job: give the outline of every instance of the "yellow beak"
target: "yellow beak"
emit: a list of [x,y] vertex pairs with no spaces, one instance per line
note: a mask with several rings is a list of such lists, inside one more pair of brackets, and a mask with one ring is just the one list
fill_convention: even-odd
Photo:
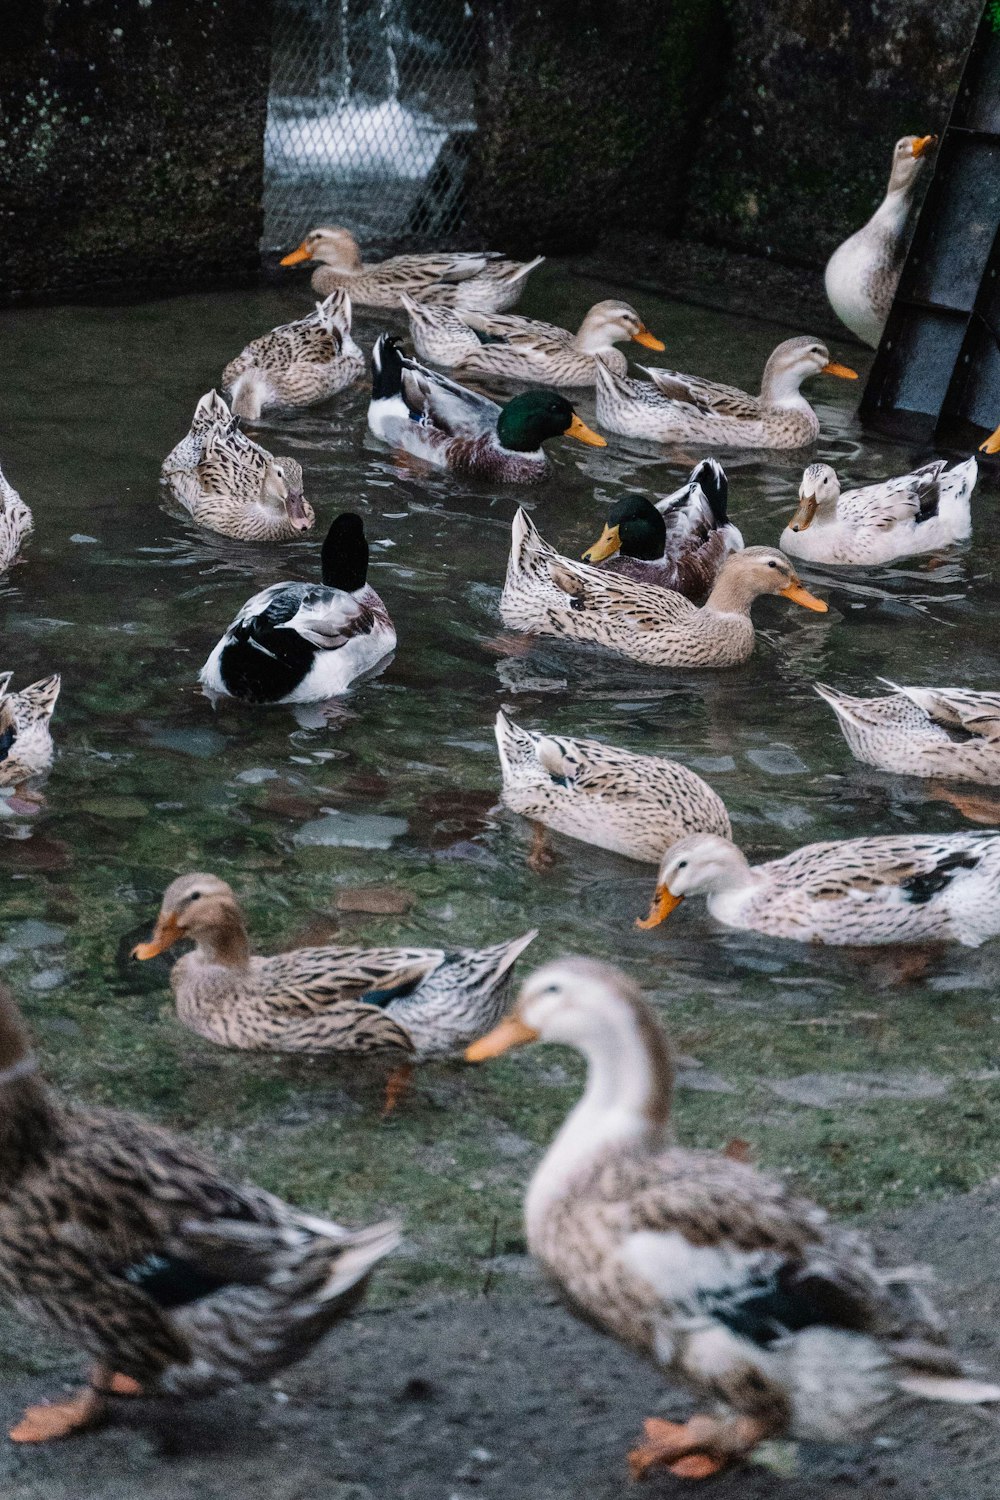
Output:
[[634,341],[653,351],[660,352],[664,351],[665,345],[662,341],[655,337],[644,325],[640,325],[640,329],[633,337]]
[[644,918],[637,918],[635,922],[636,927],[645,930],[651,929],[663,922],[677,906],[681,904],[683,897],[674,895],[665,885],[657,885],[653,897],[648,916]]
[[995,454],[1000,451],[1000,427],[998,427],[994,433],[980,446],[980,451],[989,454]]
[[619,550],[621,545],[618,526],[605,526],[601,536],[597,542],[582,555],[582,560],[587,563],[597,563],[614,554]]
[[912,154],[914,158],[919,158],[925,155],[937,142],[937,135],[928,135],[928,136],[917,138],[913,141],[912,148]]
[[816,612],[824,613],[828,611],[828,604],[812,595],[799,582],[794,582],[779,591],[781,595],[800,605]]
[[859,378],[857,372],[850,368],[834,361],[830,361],[826,365],[822,367],[819,373],[824,373],[846,379],[855,380]]
[[606,440],[601,436],[592,430],[574,413],[571,424],[565,431],[565,436],[571,437],[591,446],[598,447],[603,447],[607,446]]
[[138,944],[132,951],[132,957],[142,961],[155,957],[167,950],[184,935],[178,924],[175,913],[170,913],[165,918],[162,914],[156,925],[153,936],[149,942]]
[[305,242],[298,248],[281,259],[280,266],[292,266],[304,261],[312,260],[312,254]]
[[503,1020],[485,1036],[467,1047],[464,1055],[466,1060],[472,1062],[480,1062],[500,1055],[509,1050],[538,1040],[539,1033],[525,1024],[515,1015],[510,1015]]

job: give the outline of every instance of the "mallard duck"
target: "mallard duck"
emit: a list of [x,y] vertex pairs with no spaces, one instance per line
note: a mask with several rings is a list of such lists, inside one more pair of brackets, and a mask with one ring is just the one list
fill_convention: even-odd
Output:
[[873,565],[941,548],[968,537],[971,532],[970,498],[979,472],[975,457],[948,469],[944,460],[934,461],[911,473],[842,494],[839,479],[829,464],[813,464],[805,469],[799,491],[799,507],[778,543],[784,551],[809,561],[841,565]]
[[698,830],[731,836],[731,824],[722,800],[700,777],[686,767],[666,758],[635,754],[601,742],[524,730],[501,712],[497,715],[495,731],[503,779],[502,799],[511,810],[569,836],[640,861],[658,864],[665,849],[679,838]]
[[196,945],[174,965],[170,976],[180,1021],[198,1034],[224,1046],[260,1051],[312,1053],[385,1054],[401,1065],[390,1078],[387,1109],[398,1099],[414,1063],[459,1054],[465,1045],[488,1030],[506,1012],[511,968],[538,931],[482,950],[452,949],[317,947],[294,950],[269,957],[252,956],[242,911],[230,886],[210,874],[190,874],[175,880],[166,890],[152,939],[134,949],[136,959],[149,960],[184,939]]
[[629,1457],[636,1478],[663,1464],[681,1478],[704,1478],[747,1456],[763,1439],[779,1437],[835,1442],[857,1437],[907,1397],[975,1404],[1000,1401],[1000,1386],[968,1379],[946,1341],[944,1325],[920,1286],[920,1271],[886,1266],[858,1231],[840,1227],[789,1185],[728,1154],[677,1147],[670,1128],[674,1059],[658,1018],[630,979],[615,968],[580,957],[550,963],[528,976],[511,1015],[465,1053],[475,1063],[532,1042],[568,1044],[587,1058],[587,1087],[536,1169],[526,1192],[524,1213],[528,1248],[574,1312],[718,1405],[717,1415],[695,1415],[682,1425],[654,1417],[645,1423],[645,1440]]
[[952,940],[974,947],[1000,932],[1000,833],[897,835],[820,842],[807,845],[782,858],[751,867],[742,852],[725,837],[694,835],[678,842],[664,855],[649,916],[636,924],[644,928],[656,926],[688,895],[706,894],[710,913],[726,926],[760,931],[772,936],[837,945],[866,945]]
[[664,349],[663,343],[650,333],[633,307],[614,298],[592,306],[575,334],[557,326],[516,315],[502,315],[463,310],[458,312],[404,296],[401,301],[409,316],[411,334],[417,355],[469,375],[510,377],[527,381],[540,381],[551,387],[586,387],[595,384],[595,361],[602,358],[615,373],[627,374],[627,358],[613,345],[631,339],[657,352]]
[[779,594],[815,611],[825,612],[828,606],[804,589],[786,557],[774,548],[752,547],[729,556],[719,573],[706,604],[701,608],[672,590],[609,575],[602,569],[568,560],[546,543],[522,508],[517,509],[512,528],[512,546],[499,610],[506,626],[533,634],[562,636],[598,644],[651,666],[722,667],[737,665],[751,656],[756,638],[750,616],[751,605],[761,594]]
[[887,194],[871,219],[836,249],[825,268],[825,288],[830,304],[840,320],[865,343],[877,348],[893,301],[906,253],[907,227],[914,189],[936,136],[905,136],[895,143]]
[[686,486],[654,505],[642,494],[629,494],[609,508],[601,538],[583,554],[583,562],[602,565],[602,571],[678,592],[700,602],[708,595],[726,558],[744,548],[743,536],[727,516],[728,481],[721,465],[712,458],[697,464]]
[[957,688],[915,688],[886,683],[893,690],[887,697],[857,698],[816,683],[816,691],[833,709],[850,750],[858,760],[888,771],[917,776],[955,778],[987,785],[1000,785],[1000,693],[971,691]]
[[651,378],[649,383],[617,375],[599,360],[597,364],[597,424],[613,433],[662,442],[700,442],[719,446],[776,449],[798,448],[813,443],[819,432],[819,419],[800,392],[801,382],[820,373],[856,380],[856,372],[831,360],[825,345],[810,336],[785,340],[774,351],[765,365],[759,396],[750,396],[739,389],[666,370],[642,367]]
[[545,259],[540,256],[527,264],[504,259],[498,252],[450,252],[400,255],[372,265],[364,265],[356,239],[343,227],[320,227],[310,232],[300,246],[281,260],[282,266],[292,266],[305,261],[319,261],[310,281],[314,290],[323,296],[340,287],[346,287],[356,305],[387,308],[399,308],[401,292],[434,300],[441,305],[502,311],[516,304],[527,276]]
[[302,1212],[252,1185],[230,1183],[210,1160],[164,1129],[116,1111],[80,1108],[60,1103],[42,1082],[18,1012],[6,986],[0,986],[0,1290],[24,1316],[80,1347],[96,1362],[87,1389],[70,1399],[30,1408],[9,1435],[16,1442],[35,1443],[69,1435],[99,1422],[112,1395],[199,1397],[243,1382],[263,1382],[305,1355],[362,1298],[370,1271],[399,1243],[398,1227],[386,1223],[355,1231]]
[[61,677],[57,674],[44,678],[17,692],[9,692],[13,671],[0,673],[0,786],[18,786],[44,772],[51,766],[54,750],[50,729],[50,722],[61,687]]
[[30,510],[0,470],[0,574],[9,570],[17,561],[22,545],[33,530],[33,518]]
[[605,440],[585,425],[564,397],[549,391],[529,391],[513,397],[504,407],[401,354],[396,339],[383,332],[372,351],[373,385],[367,425],[378,438],[434,465],[496,482],[535,482],[546,477],[550,467],[542,446],[547,439],[565,434],[591,446],[606,447]]
[[277,458],[243,434],[225,402],[213,391],[199,399],[189,433],[170,453],[161,468],[161,478],[196,522],[222,535],[241,541],[287,540],[315,525],[315,512],[304,498],[302,468],[296,459]]
[[251,341],[223,371],[222,386],[229,392],[234,415],[256,421],[264,411],[276,407],[305,408],[333,396],[364,374],[364,355],[351,336],[351,301],[346,291],[338,288],[317,305],[314,312],[303,319],[273,328],[271,332]]
[[396,634],[384,602],[367,581],[369,550],[361,517],[349,512],[339,515],[330,526],[321,552],[322,584],[278,582],[249,599],[202,667],[199,679],[208,694],[229,696],[256,703],[300,703],[324,701],[346,691],[354,680],[374,667],[395,649]]

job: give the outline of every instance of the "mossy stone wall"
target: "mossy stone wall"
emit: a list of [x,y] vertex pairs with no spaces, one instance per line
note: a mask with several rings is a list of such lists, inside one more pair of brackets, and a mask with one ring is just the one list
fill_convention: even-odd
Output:
[[0,51],[0,298],[84,295],[115,289],[193,285],[252,277],[257,272],[264,125],[270,60],[271,0],[29,0],[4,6],[4,36]]

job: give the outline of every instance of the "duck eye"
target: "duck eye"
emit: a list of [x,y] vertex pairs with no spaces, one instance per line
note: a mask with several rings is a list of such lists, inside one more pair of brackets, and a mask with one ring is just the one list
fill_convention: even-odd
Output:
[[200,899],[201,895],[200,891],[196,891],[191,893],[189,897],[189,901],[195,901]]
[[677,868],[678,871],[685,869],[688,865],[688,861],[685,859],[678,863]]

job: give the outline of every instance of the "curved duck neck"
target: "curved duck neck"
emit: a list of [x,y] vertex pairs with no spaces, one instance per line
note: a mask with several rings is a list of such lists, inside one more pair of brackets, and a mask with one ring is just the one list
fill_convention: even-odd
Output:
[[237,909],[225,908],[210,929],[190,935],[196,944],[194,956],[202,962],[235,969],[245,969],[249,967],[251,956],[250,945],[243,918]]

